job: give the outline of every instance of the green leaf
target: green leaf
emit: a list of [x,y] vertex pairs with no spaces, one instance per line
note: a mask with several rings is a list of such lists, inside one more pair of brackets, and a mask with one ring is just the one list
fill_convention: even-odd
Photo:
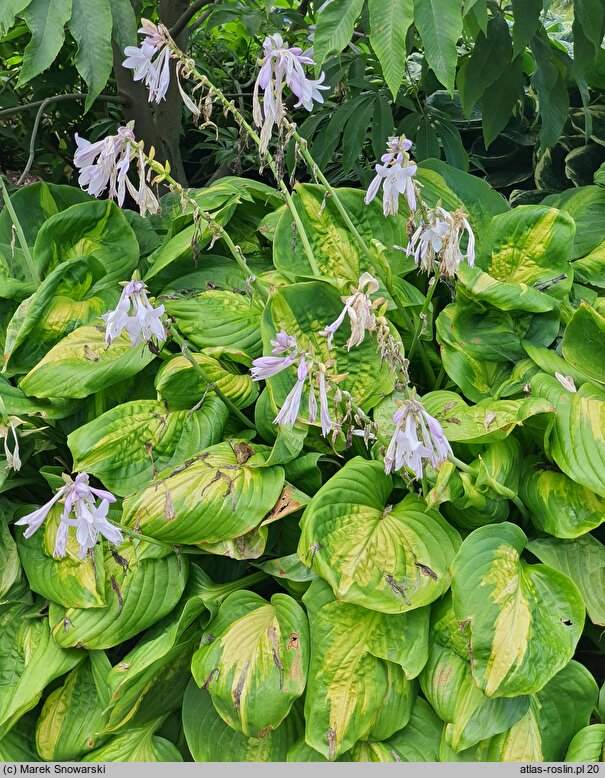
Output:
[[370,42],[380,62],[385,81],[395,99],[404,77],[406,54],[406,38],[407,32],[413,20],[413,0],[370,0],[369,5],[370,27]]
[[290,715],[276,730],[267,732],[262,739],[249,738],[228,726],[217,712],[207,691],[199,688],[192,679],[186,691],[183,706],[183,725],[186,741],[194,760],[198,762],[285,762],[288,751],[304,732],[304,721],[295,706]]
[[339,599],[385,613],[399,613],[423,607],[440,597],[450,586],[449,568],[459,546],[459,534],[434,510],[427,510],[418,495],[411,494],[395,505],[386,505],[392,489],[392,478],[384,474],[382,463],[364,460],[358,457],[350,461],[319,490],[303,514],[298,552],[302,561],[330,583]]
[[20,416],[35,416],[48,419],[61,419],[73,414],[79,404],[76,400],[60,400],[55,398],[51,401],[47,400],[38,400],[27,397],[21,389],[10,384],[4,377],[0,375],[0,398],[4,404],[6,414]]
[[4,762],[34,762],[39,761],[40,757],[36,748],[35,735],[35,729],[37,717],[36,710],[24,715],[0,741],[0,759]]
[[582,595],[589,617],[594,624],[605,626],[605,546],[590,534],[571,540],[559,540],[552,538],[538,538],[528,543],[528,549],[544,563],[566,575],[575,583]]
[[531,40],[540,25],[540,17],[543,7],[543,0],[512,0],[512,9],[514,21],[512,33],[513,41],[513,55],[516,56],[522,53]]
[[464,540],[452,567],[452,587],[454,611],[458,620],[468,622],[470,629],[470,650],[473,677],[480,689],[488,696],[512,696],[539,691],[572,658],[584,624],[584,606],[580,592],[568,577],[544,565],[529,565],[519,558],[528,540],[521,528],[506,522],[477,529]]
[[166,739],[153,734],[164,720],[165,716],[161,716],[140,727],[134,727],[127,732],[114,737],[105,745],[86,754],[81,761],[86,762],[182,762],[182,757],[176,746]]
[[400,731],[378,745],[387,750],[392,757],[393,761],[416,762],[438,762],[439,741],[441,736],[442,723],[429,704],[422,697],[417,697],[414,702],[408,724]]
[[257,594],[245,591],[230,594],[222,604],[217,615],[206,629],[201,644],[192,661],[192,674],[198,685],[208,691],[217,711],[229,726],[249,737],[261,738],[269,731],[275,730],[288,715],[295,700],[301,696],[305,688],[310,645],[307,618],[301,607],[290,597],[284,594],[274,594],[269,603]]
[[129,528],[139,527],[144,534],[169,543],[213,543],[236,538],[256,528],[275,505],[281,493],[284,482],[284,475],[282,467],[262,467],[264,456],[261,452],[255,457],[255,448],[244,442],[230,441],[212,446],[178,466],[162,471],[148,487],[125,500],[122,523]]
[[365,0],[333,0],[329,5],[325,6],[317,18],[316,28],[313,45],[314,51],[314,57],[317,67],[321,67],[329,55],[335,53],[340,53],[350,41],[352,37],[356,21],[362,9]]
[[368,129],[371,124],[371,120],[374,112],[376,99],[374,95],[362,101],[358,108],[352,114],[345,125],[342,138],[342,166],[345,173],[349,173],[358,161],[364,144]]
[[420,162],[428,158],[440,158],[440,149],[438,136],[431,122],[428,118],[422,118],[419,124],[418,130],[415,136],[416,156]]
[[16,15],[22,12],[32,0],[4,0],[0,9],[0,37],[7,35],[15,20]]
[[134,492],[153,479],[157,471],[172,467],[184,461],[201,450],[220,441],[228,413],[226,406],[216,397],[208,397],[200,408],[192,413],[188,411],[169,411],[164,403],[151,400],[139,400],[117,406],[68,435],[68,445],[74,459],[74,470],[87,472],[98,477],[111,492],[123,496]]
[[544,199],[543,204],[554,208],[558,208],[571,216],[576,224],[575,236],[572,253],[572,259],[582,258],[596,249],[605,239],[605,229],[604,225],[605,211],[605,188],[591,185],[578,188],[573,188],[557,195],[552,195]]
[[137,20],[132,6],[129,0],[109,0],[112,19],[112,36],[121,52],[129,45],[137,46]]
[[112,71],[113,61],[111,43],[111,37],[113,21],[110,0],[72,0],[73,4],[72,15],[68,25],[71,32],[78,46],[75,58],[76,67],[88,87],[88,95],[85,102],[85,112],[89,109],[106,84]]
[[565,756],[565,762],[601,762],[605,761],[605,724],[594,724],[584,728],[577,733],[572,740]]
[[555,407],[556,411],[546,435],[545,448],[546,452],[566,475],[577,483],[605,498],[605,396],[594,385],[587,383],[582,385],[577,392],[569,392],[553,377],[538,372],[531,380],[532,394],[545,398]]
[[465,64],[463,70],[463,77],[459,79],[459,87],[462,106],[465,113],[468,117],[472,108],[482,96],[484,92],[500,78],[510,62],[512,55],[512,45],[508,25],[502,14],[495,14],[489,21],[486,36],[481,31],[477,37],[469,59]]
[[460,3],[453,3],[448,0],[414,0],[414,21],[423,43],[427,62],[441,83],[452,93],[454,89],[454,84],[457,59],[456,45],[462,33],[462,16]]
[[580,370],[591,379],[605,384],[605,361],[604,357],[605,349],[605,318],[585,302],[581,302],[580,306],[574,313],[565,330],[562,346],[563,356],[573,367]]
[[311,657],[305,703],[306,739],[308,744],[332,761],[362,739],[382,740],[388,738],[408,723],[415,694],[415,687],[408,679],[417,676],[427,657],[428,609],[421,609],[408,614],[387,615],[336,600],[330,588],[324,581],[316,580],[302,598],[308,613],[311,632]]
[[63,43],[65,34],[64,26],[71,16],[72,8],[72,0],[33,0],[24,7],[23,16],[31,33],[31,39],[24,52],[23,63],[17,84],[20,87],[47,69],[55,59],[59,52]]
[[537,94],[541,126],[539,136],[541,150],[552,147],[559,139],[569,112],[569,100],[567,86],[565,79],[554,61],[553,46],[543,28],[531,39],[530,46],[535,59],[536,67],[531,79],[534,88]]
[[524,99],[523,58],[518,55],[486,90],[481,99],[483,134],[484,144],[487,149],[507,125],[515,111],[516,104]]
[[15,601],[23,601],[24,595],[30,602],[30,595],[25,595],[23,593],[25,583],[17,548],[7,524],[4,512],[0,505],[0,605]]
[[524,283],[507,283],[501,280],[497,280],[477,267],[471,268],[465,262],[457,269],[457,280],[464,293],[477,303],[486,303],[504,311],[518,310],[528,312],[544,312],[552,310],[556,307],[556,301],[542,292]]

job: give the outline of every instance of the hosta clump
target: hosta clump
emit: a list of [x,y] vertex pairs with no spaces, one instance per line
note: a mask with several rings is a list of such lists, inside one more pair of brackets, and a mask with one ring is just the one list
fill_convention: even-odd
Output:
[[[141,47],[131,47],[125,64],[160,103],[169,85],[171,60],[188,109],[205,117],[217,101],[256,145],[277,186],[229,176],[202,190],[182,188],[128,128],[92,145],[80,140],[77,163],[89,194],[41,183],[17,191],[0,217],[0,246],[10,247],[17,218],[23,269],[0,263],[0,301],[4,371],[0,378],[0,540],[4,562],[0,579],[0,676],[10,679],[0,696],[0,752],[5,759],[264,761],[526,761],[597,758],[604,739],[595,711],[603,676],[599,627],[605,626],[605,368],[603,353],[604,297],[605,194],[595,185],[514,209],[483,181],[434,160],[418,163],[406,136],[384,138],[386,149],[368,191],[331,187],[287,115],[287,88],[310,110],[324,84],[310,77],[311,54],[275,35],[266,40],[256,92],[256,131],[178,48],[166,28],[145,22]],[[289,189],[270,150],[288,136],[316,180]],[[142,213],[164,211],[146,223],[91,195],[121,199],[128,190]],[[584,207],[599,215],[585,233]],[[183,91],[188,79],[196,80],[195,101]]]

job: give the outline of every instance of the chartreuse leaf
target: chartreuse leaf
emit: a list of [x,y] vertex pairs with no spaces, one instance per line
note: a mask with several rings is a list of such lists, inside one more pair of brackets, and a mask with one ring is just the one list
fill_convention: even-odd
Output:
[[406,56],[406,34],[413,20],[413,0],[370,0],[369,5],[370,27],[370,42],[380,62],[385,81],[395,99],[402,82],[405,68]]
[[310,650],[307,617],[296,601],[284,594],[274,594],[269,603],[258,595],[247,591],[239,591],[228,596],[222,604],[217,615],[206,629],[200,647],[193,657],[191,669],[197,684],[207,690],[217,711],[229,726],[249,737],[262,738],[269,731],[275,730],[290,712],[293,702],[301,696],[305,687]]
[[52,401],[32,398],[27,397],[21,389],[9,383],[4,377],[0,375],[0,398],[5,406],[5,411],[8,415],[23,416],[37,416],[50,419],[61,419],[73,414],[79,404],[76,400],[61,400],[54,397]]
[[16,544],[7,525],[7,519],[0,505],[0,605],[14,601],[31,602],[31,595],[27,591],[29,582],[25,580],[18,553]]
[[87,472],[98,477],[111,492],[122,496],[134,492],[153,479],[156,472],[182,462],[199,451],[220,441],[229,411],[220,399],[211,396],[195,411],[169,411],[165,403],[152,400],[138,400],[116,406],[69,435],[68,444],[74,459],[74,470]]
[[441,82],[449,91],[453,93],[457,58],[456,44],[462,33],[462,9],[461,4],[448,2],[448,0],[414,0],[414,21],[424,45],[424,54],[430,67]]
[[[270,342],[283,327],[289,335],[295,336],[299,347],[312,352],[325,363],[334,358],[334,351],[338,348],[338,373],[347,375],[338,387],[349,392],[364,409],[371,408],[383,394],[392,391],[392,381],[385,363],[381,360],[374,341],[367,336],[360,346],[349,351],[342,348],[350,333],[349,324],[343,324],[335,334],[332,350],[328,348],[326,339],[318,332],[336,319],[342,310],[341,297],[335,289],[325,283],[310,283],[296,284],[281,288],[273,293],[263,315],[262,328],[264,351],[267,355],[271,349]],[[296,369],[290,368],[267,380],[270,395],[277,408],[281,406],[296,380]],[[301,406],[301,418],[308,417],[306,410],[309,390],[305,384]]]
[[409,721],[405,727],[386,740],[370,746],[374,748],[379,746],[382,753],[386,750],[393,761],[416,762],[433,762],[438,761],[439,744],[443,725],[441,721],[428,703],[422,697],[417,697],[413,704]]
[[531,521],[538,529],[558,538],[575,538],[593,530],[605,521],[605,499],[579,484],[564,474],[552,470],[550,465],[543,465],[543,470],[538,463],[526,468],[520,486],[520,497],[529,510]]
[[582,371],[592,380],[605,384],[605,318],[590,306],[582,302],[565,329],[562,346],[563,356],[573,367]]
[[146,347],[132,348],[129,336],[124,332],[108,346],[105,343],[105,328],[88,325],[79,328],[68,335],[49,351],[46,355],[20,382],[20,387],[27,395],[43,398],[83,398],[135,375],[154,359],[153,353]]
[[595,724],[586,727],[579,731],[573,738],[565,756],[565,762],[601,762],[605,761],[605,724]]
[[215,543],[239,537],[256,528],[275,505],[281,493],[284,482],[284,471],[280,466],[262,467],[265,455],[243,441],[228,441],[210,447],[179,465],[161,472],[149,486],[124,501],[122,524],[129,527],[139,527],[141,532],[162,541],[187,544]]
[[182,757],[176,746],[164,738],[154,735],[154,733],[164,720],[166,716],[161,716],[142,726],[134,727],[127,732],[117,735],[104,745],[85,755],[81,761],[86,762],[182,762]]
[[112,69],[112,54],[111,41],[113,24],[110,0],[72,0],[73,4],[72,15],[69,21],[69,28],[78,46],[75,59],[76,68],[86,83],[88,90],[88,94],[85,104],[85,110],[88,110],[107,83]]
[[538,346],[527,341],[522,341],[522,345],[524,349],[533,362],[543,371],[554,377],[557,372],[565,376],[570,376],[574,381],[577,386],[590,380],[586,374],[581,370],[573,366],[563,357],[559,355],[555,349],[547,348]]
[[305,703],[306,742],[331,761],[349,749],[360,739],[385,740],[407,724],[415,694],[414,684],[407,679],[416,677],[426,662],[428,647],[428,609],[420,609],[408,614],[383,614],[337,600],[325,581],[315,580],[303,598],[308,613],[311,632],[311,657]]
[[85,652],[78,650],[66,650],[58,646],[51,636],[47,617],[42,619],[37,616],[37,607],[32,613],[32,606],[16,603],[0,607],[0,687],[2,691],[0,698],[0,738],[3,738],[21,716],[37,704],[45,687],[52,681],[67,672],[85,658]]
[[562,761],[568,746],[574,735],[589,723],[598,698],[598,687],[591,673],[582,665],[575,661],[571,662],[554,676],[536,696],[540,705],[539,714],[543,757],[544,761]]
[[605,240],[605,228],[603,224],[603,217],[605,213],[605,189],[600,186],[589,185],[581,187],[569,189],[562,193],[549,196],[544,199],[543,204],[560,209],[572,217],[576,225],[576,231],[572,256],[573,260],[584,257],[595,249]]
[[449,567],[459,547],[460,539],[458,532],[447,523],[436,510],[429,510],[417,495],[411,494],[395,505],[386,505],[392,489],[392,479],[384,473],[382,463],[358,458],[350,461],[327,482],[313,498],[303,514],[298,552],[300,559],[331,584],[339,599],[385,613],[400,613],[427,605],[442,595],[450,586]]
[[267,732],[262,739],[249,738],[229,726],[218,714],[207,691],[199,688],[192,679],[185,693],[183,704],[183,725],[186,741],[194,760],[200,762],[285,762],[288,751],[304,732],[304,724],[301,715],[295,705],[288,717],[276,730]]
[[63,43],[65,35],[64,26],[70,17],[72,9],[72,0],[33,0],[29,3],[21,4],[21,9],[25,9],[23,15],[31,34],[31,39],[25,50],[18,85],[21,86],[48,68],[55,59]]
[[547,432],[545,449],[547,453],[565,474],[574,481],[605,498],[605,394],[590,383],[583,384],[576,392],[567,391],[556,378],[538,372],[531,380],[532,395],[547,399],[555,407],[556,411]]
[[[203,353],[192,353],[193,357],[216,386],[239,408],[244,408],[254,403],[259,393],[258,383],[253,381],[249,371],[252,361],[245,352],[229,348],[215,347],[205,349]],[[176,356],[163,363],[156,375],[155,386],[159,394],[167,403],[171,410],[189,410],[200,401],[208,389],[208,385],[193,368],[190,362],[183,356]]]
[[48,761],[68,761],[77,760],[86,753],[101,745],[107,739],[96,736],[103,723],[103,704],[97,693],[90,662],[84,661],[68,674],[62,686],[54,690],[46,699],[36,726],[36,746],[41,757]]
[[538,538],[528,543],[528,549],[544,563],[566,575],[575,583],[582,595],[589,617],[594,624],[605,626],[605,546],[591,535],[587,534],[572,540],[558,540],[554,538]]
[[584,606],[580,592],[568,577],[545,565],[529,565],[520,558],[528,539],[518,526],[507,522],[478,528],[464,540],[452,567],[453,608],[457,619],[469,623],[473,679],[487,696],[512,696],[539,691],[572,657],[584,624]]
[[458,288],[476,302],[489,304],[503,311],[517,310],[527,312],[545,312],[555,309],[556,301],[544,293],[524,283],[507,283],[501,280],[497,280],[477,267],[471,267],[463,262],[457,270]]
[[117,556],[105,550],[105,606],[98,608],[65,608],[51,601],[49,617],[54,642],[63,647],[82,646],[89,649],[107,649],[122,643],[158,621],[172,610],[181,597],[187,580],[188,560],[172,554],[159,558],[144,558],[146,544],[135,545],[127,542],[120,546]]

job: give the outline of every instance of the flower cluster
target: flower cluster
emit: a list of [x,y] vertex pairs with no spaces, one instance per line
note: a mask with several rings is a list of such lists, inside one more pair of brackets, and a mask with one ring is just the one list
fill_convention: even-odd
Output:
[[119,336],[125,329],[129,335],[132,347],[148,342],[154,337],[159,344],[166,340],[166,334],[161,318],[165,311],[164,305],[154,307],[148,299],[146,286],[142,281],[132,280],[125,284],[119,301],[115,309],[108,312],[101,317],[105,321],[106,327],[105,341],[108,345]]
[[79,558],[84,559],[90,549],[94,548],[100,534],[116,546],[123,542],[122,532],[107,520],[109,505],[117,500],[109,491],[89,486],[89,475],[81,472],[73,479],[64,474],[65,485],[58,490],[54,497],[43,506],[15,522],[16,525],[28,526],[23,535],[28,539],[38,530],[56,503],[62,503],[64,507],[60,517],[60,521],[56,536],[53,555],[58,558],[66,556],[69,527],[76,527],[76,536],[79,546]]
[[351,295],[341,297],[344,304],[342,312],[335,321],[319,333],[327,338],[329,347],[332,348],[332,341],[334,335],[344,321],[346,315],[350,319],[351,334],[347,342],[347,349],[358,346],[363,342],[366,332],[375,332],[377,328],[377,318],[374,310],[384,301],[380,298],[372,302],[370,295],[378,291],[379,283],[370,273],[366,272],[359,279],[357,287],[351,287]]
[[423,477],[423,460],[427,460],[433,467],[446,460],[452,451],[438,420],[431,416],[415,398],[413,390],[411,397],[403,403],[393,416],[395,430],[387,449],[384,458],[385,473],[389,473],[399,471],[406,467],[419,479]]
[[[138,205],[142,216],[148,213],[158,213],[160,209],[159,202],[148,185],[145,156],[141,145],[136,143],[132,121],[126,126],[118,128],[117,134],[94,143],[75,135],[77,147],[74,157],[74,164],[79,170],[78,183],[83,190],[96,197],[100,196],[109,188],[109,197],[116,200],[122,207],[127,189]],[[137,189],[127,177],[133,157],[136,161],[139,183]]]
[[[305,52],[299,47],[286,47],[281,35],[277,33],[266,38],[263,44],[264,57],[259,61],[261,67],[254,86],[253,97],[253,118],[257,127],[261,128],[260,153],[266,151],[274,126],[280,126],[285,118],[286,114],[283,102],[283,91],[284,85],[290,88],[299,100],[294,107],[302,107],[311,112],[314,102],[323,103],[321,91],[329,88],[321,85],[325,77],[323,72],[317,80],[306,78],[303,65],[314,65],[314,61],[309,51]],[[259,93],[263,90],[263,99],[261,104]]]
[[319,363],[307,352],[299,348],[296,339],[281,330],[272,341],[272,355],[255,359],[250,372],[255,381],[267,379],[294,365],[297,367],[297,380],[286,398],[273,423],[293,427],[298,417],[305,383],[308,383],[308,421],[312,424],[317,421],[318,408],[317,393],[319,397],[319,418],[323,436],[327,436],[332,429],[334,424],[330,414],[325,367]]
[[[411,237],[405,253],[413,257],[420,270],[430,274],[437,264],[441,276],[453,277],[461,262],[466,261],[471,268],[474,264],[475,255],[474,251],[475,241],[474,234],[464,212],[460,209],[452,213],[438,206],[428,211]],[[461,242],[465,233],[467,237],[466,253],[461,248]]]
[[398,213],[400,195],[405,195],[410,212],[412,215],[416,212],[418,196],[417,190],[418,186],[413,177],[417,170],[417,166],[411,159],[408,153],[411,147],[411,142],[403,135],[399,137],[390,137],[387,144],[387,151],[381,158],[382,164],[375,164],[375,177],[368,188],[365,199],[367,205],[377,196],[381,183],[383,187],[383,210],[385,217]]

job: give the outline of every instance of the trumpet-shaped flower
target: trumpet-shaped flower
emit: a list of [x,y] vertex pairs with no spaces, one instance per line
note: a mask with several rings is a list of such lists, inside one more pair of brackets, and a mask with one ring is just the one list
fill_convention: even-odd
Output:
[[161,319],[165,311],[164,305],[154,307],[148,299],[146,286],[142,281],[132,280],[125,284],[119,301],[115,309],[108,312],[101,317],[105,321],[106,327],[105,341],[109,346],[125,329],[129,335],[132,347],[148,342],[154,337],[158,344],[166,341],[166,333]]
[[397,472],[404,468],[412,471],[417,479],[422,478],[423,468],[423,460],[427,460],[433,467],[437,467],[440,463],[446,460],[452,451],[439,421],[430,415],[416,399],[413,397],[404,403],[396,412],[393,417],[395,429],[385,454],[384,463],[386,473]]
[[[309,51],[303,52],[302,48],[285,46],[282,36],[277,33],[266,38],[263,44],[264,57],[259,61],[261,66],[253,91],[253,118],[257,127],[261,128],[261,137],[260,152],[266,151],[274,126],[281,125],[286,115],[283,99],[283,87],[288,86],[298,99],[295,107],[302,107],[311,112],[314,102],[323,103],[321,91],[330,88],[322,85],[326,74],[321,74],[319,79],[310,79],[306,77],[303,65],[314,65],[314,61]],[[264,91],[262,104],[260,98],[260,90]]]
[[15,416],[7,416],[4,420],[0,414],[0,440],[3,440],[6,463],[6,467],[15,471],[19,471],[22,463],[20,457],[19,440],[17,434],[16,429],[23,424],[23,420]]
[[157,25],[146,19],[141,19],[142,27],[137,31],[145,36],[139,47],[129,46],[125,48],[124,53],[126,57],[122,64],[124,68],[133,69],[133,77],[135,81],[143,81],[148,90],[150,102],[160,103],[165,97],[170,84],[170,37],[166,28],[161,24]]
[[404,136],[388,138],[387,151],[381,158],[382,164],[375,164],[375,177],[368,188],[365,198],[365,203],[369,204],[377,195],[382,184],[383,190],[383,211],[385,216],[397,214],[399,206],[399,197],[404,194],[411,214],[415,213],[417,206],[417,185],[413,178],[417,170],[417,166],[410,158],[408,152],[412,143]]
[[[463,260],[473,267],[475,256],[474,250],[475,242],[474,234],[464,213],[459,210],[452,214],[439,206],[427,212],[427,216],[413,234],[406,250],[406,254],[413,257],[420,270],[430,273],[437,264],[440,274],[447,277],[452,277]],[[466,252],[462,252],[460,245],[465,232],[467,236]]]
[[332,341],[334,335],[344,321],[346,315],[350,320],[351,334],[347,342],[347,350],[359,345],[363,342],[366,332],[376,332],[377,322],[374,310],[378,301],[374,302],[370,299],[370,294],[375,293],[379,287],[378,281],[366,271],[359,279],[357,287],[351,287],[351,295],[342,297],[344,308],[336,320],[319,333],[327,338],[329,347],[332,348]]
[[[100,534],[116,545],[124,541],[121,531],[107,520],[109,505],[117,499],[108,491],[89,486],[89,474],[79,473],[73,481],[68,475],[62,475],[65,483],[45,505],[18,520],[15,524],[28,527],[24,533],[24,538],[29,538],[39,529],[56,503],[62,503],[64,507],[60,517],[60,522],[55,541],[54,557],[64,557],[66,552],[69,527],[76,527],[76,538],[79,544],[79,557],[84,560],[89,549],[93,548]],[[100,500],[99,506],[96,500]]]

